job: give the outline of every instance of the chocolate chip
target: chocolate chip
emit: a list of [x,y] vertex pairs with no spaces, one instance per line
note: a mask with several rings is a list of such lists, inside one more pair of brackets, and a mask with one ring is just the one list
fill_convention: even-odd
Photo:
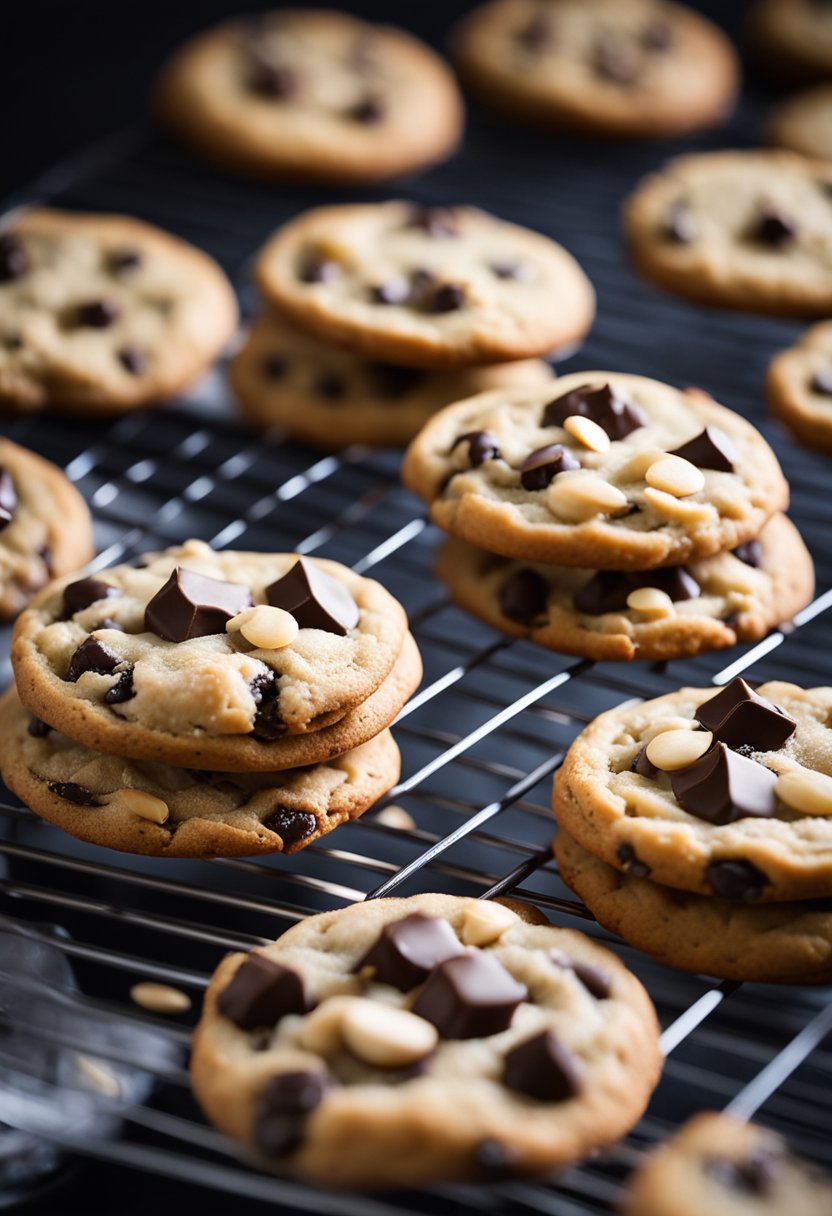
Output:
[[564,1045],[553,1030],[546,1030],[534,1037],[519,1044],[508,1053],[505,1060],[504,1083],[511,1090],[529,1095],[546,1102],[558,1102],[567,1100],[578,1095],[582,1087],[582,1067],[579,1061]]
[[639,60],[630,47],[611,37],[605,37],[597,40],[593,54],[593,65],[597,75],[608,81],[625,86],[633,84],[640,74]]
[[104,702],[109,705],[120,704],[128,701],[136,695],[133,682],[133,670],[132,666],[120,674],[117,681],[104,695]]
[[97,807],[102,805],[100,799],[87,788],[72,782],[48,782],[47,786],[50,792],[63,799],[80,806]]
[[455,237],[460,233],[455,213],[452,208],[437,206],[412,205],[405,227],[421,228],[432,238],[442,238]]
[[770,701],[756,693],[741,677],[737,677],[716,695],[703,703],[696,712],[696,720],[706,729],[712,732],[715,739],[735,749],[746,743],[756,751],[764,752],[779,749],[796,730],[796,721]]
[[600,426],[612,440],[621,440],[637,429],[646,425],[648,420],[643,411],[636,405],[625,400],[608,383],[598,387],[583,385],[552,401],[545,407],[542,422],[543,427],[562,426],[567,417],[576,415],[590,418]]
[[758,540],[752,539],[736,547],[731,551],[733,555],[746,564],[753,567],[758,568],[762,567],[763,555],[762,548]]
[[122,662],[121,658],[91,634],[78,647],[70,658],[68,669],[64,679],[68,682],[76,682],[83,673],[90,672],[101,674],[110,674]]
[[273,672],[269,672],[256,677],[250,684],[251,693],[257,707],[253,721],[252,736],[263,742],[272,742],[284,736],[287,730],[287,725],[279,715],[279,686]]
[[637,753],[630,770],[650,780],[655,779],[659,771],[657,767],[650,761],[647,755],[646,746]]
[[138,248],[126,247],[110,254],[108,261],[109,269],[114,273],[119,274],[136,270],[143,264],[143,254]]
[[721,826],[745,818],[768,818],[776,814],[777,800],[774,791],[777,775],[756,761],[749,759],[719,742],[700,758],[687,767],[670,773],[673,793],[681,807],[690,814],[707,822]]
[[148,361],[146,353],[139,347],[134,345],[130,345],[120,349],[117,353],[118,359],[122,366],[129,374],[137,376],[142,374],[147,370]]
[[675,39],[673,26],[670,21],[661,17],[656,17],[643,29],[640,40],[643,47],[650,51],[666,51],[672,46]]
[[769,885],[769,880],[758,868],[746,861],[733,861],[728,860],[711,863],[706,870],[706,876],[713,891],[718,897],[744,903],[753,903],[759,899],[765,886]]
[[121,592],[114,586],[102,580],[92,577],[88,577],[68,584],[63,590],[63,615],[65,620],[96,602],[115,596],[120,596]]
[[263,826],[280,836],[285,850],[303,840],[307,839],[317,832],[318,823],[314,814],[308,812],[285,807],[277,807],[268,817],[263,820]]
[[359,623],[359,608],[345,585],[305,559],[299,558],[287,574],[267,587],[265,592],[268,603],[292,613],[300,628],[313,628],[344,636]]
[[574,470],[581,468],[580,462],[568,450],[558,443],[544,446],[533,451],[525,458],[520,468],[520,481],[524,489],[531,492],[544,490],[558,473]]
[[667,454],[683,458],[701,469],[710,469],[727,472],[733,472],[735,467],[736,453],[733,444],[727,435],[714,426],[707,426],[701,433]]
[[788,215],[772,204],[764,204],[760,207],[758,217],[752,230],[752,238],[759,242],[774,248],[781,248],[793,241],[797,233],[797,225]]
[[316,379],[314,386],[314,392],[328,400],[340,400],[346,395],[347,387],[346,383],[342,377],[334,373],[324,373]]
[[120,317],[120,310],[118,304],[114,301],[103,298],[85,302],[77,306],[74,313],[74,324],[79,327],[98,328],[108,328]]
[[239,967],[230,982],[218,996],[217,1005],[218,1012],[244,1031],[274,1026],[286,1014],[305,1014],[309,1007],[301,976],[292,969],[261,953],[251,952]]
[[551,950],[550,955],[552,961],[562,968],[572,971],[591,995],[600,1000],[609,998],[612,988],[611,978],[607,972],[595,965],[575,960],[558,950]]
[[297,95],[300,81],[297,73],[289,66],[271,61],[258,54],[254,54],[250,64],[248,82],[251,90],[263,97],[279,100],[285,100]]
[[330,282],[338,278],[341,272],[339,264],[319,253],[308,251],[304,256],[299,267],[297,274],[300,281],[308,284]]
[[35,716],[31,716],[27,729],[28,734],[32,737],[37,738],[42,738],[48,736],[52,729],[48,724]]
[[466,290],[463,284],[448,283],[439,286],[433,294],[430,303],[431,310],[436,313],[444,313],[459,310],[466,304]]
[[279,379],[285,374],[288,365],[288,361],[283,355],[277,354],[270,354],[263,359],[261,365],[262,374],[266,379],[273,380]]
[[0,234],[0,282],[6,282],[15,280],[26,274],[30,268],[29,258],[21,239],[13,233]]
[[18,502],[18,498],[14,482],[11,474],[5,466],[0,465],[0,531],[11,523]]
[[827,396],[832,396],[832,368],[818,370],[813,376],[810,382],[810,386],[811,391],[817,394]]
[[692,214],[687,205],[680,201],[669,205],[665,213],[664,224],[664,233],[670,239],[679,244],[688,244],[695,240],[698,234],[697,226]]
[[374,286],[370,290],[370,297],[373,302],[386,305],[397,305],[406,302],[410,295],[410,282],[403,276],[397,276],[385,282]]
[[463,948],[451,926],[444,920],[415,913],[398,920],[386,924],[377,940],[356,964],[353,970],[357,972],[366,967],[375,967],[375,981],[388,984],[404,992],[420,984],[437,965],[463,953]]
[[430,973],[412,1008],[412,1012],[434,1024],[442,1037],[448,1039],[482,1038],[505,1031],[511,1023],[516,1008],[528,998],[528,991],[492,955],[481,950],[471,950],[438,964]]
[[627,598],[632,591],[645,587],[654,587],[663,591],[675,602],[698,598],[702,592],[700,586],[685,567],[668,567],[645,572],[597,571],[573,598],[577,610],[588,615],[601,615],[612,612],[622,612],[627,610]]
[[617,858],[623,869],[627,872],[638,878],[646,878],[650,873],[650,867],[639,860],[634,848],[628,844],[622,844],[617,847],[616,854]]
[[549,587],[545,580],[535,571],[528,569],[522,569],[512,573],[499,590],[499,605],[502,616],[525,627],[529,627],[543,618],[547,613]]
[[468,443],[468,457],[470,468],[477,468],[487,461],[499,459],[501,455],[498,441],[495,435],[488,431],[466,433],[457,437],[451,447],[450,452],[452,452],[462,443]]
[[384,397],[395,398],[405,396],[423,384],[426,376],[425,372],[418,369],[407,368],[391,364],[380,363],[368,364],[367,372],[375,392]]
[[515,33],[515,38],[518,44],[527,52],[537,52],[554,42],[555,28],[550,16],[542,10],[533,14],[526,24],[517,29]]
[[386,107],[383,99],[376,95],[368,95],[347,111],[346,116],[350,119],[363,125],[374,126],[383,122],[386,116]]
[[249,589],[242,585],[212,578],[178,566],[164,585],[147,604],[144,621],[145,629],[168,641],[180,642],[225,631],[226,622],[252,603]]
[[302,1139],[304,1122],[308,1116],[320,1103],[333,1084],[332,1079],[325,1072],[308,1070],[282,1073],[269,1079],[257,1098],[254,1119],[254,1136],[257,1149],[267,1157],[281,1157],[295,1149]]

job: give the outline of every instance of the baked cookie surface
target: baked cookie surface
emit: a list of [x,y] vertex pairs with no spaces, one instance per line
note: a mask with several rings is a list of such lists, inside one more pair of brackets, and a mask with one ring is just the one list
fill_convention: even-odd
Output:
[[256,268],[257,283],[269,304],[318,337],[372,359],[438,369],[536,357],[583,338],[594,318],[594,292],[583,271],[569,253],[549,238],[470,207],[433,207],[393,201],[321,207],[302,214],[278,230],[261,251]]
[[624,220],[631,253],[638,270],[662,286],[699,303],[773,314],[809,316],[832,312],[832,163],[810,160],[786,150],[709,151],[677,158],[641,182],[624,206]]
[[330,450],[356,443],[377,446],[400,446],[406,444],[432,415],[445,406],[471,394],[504,385],[545,383],[553,380],[553,372],[543,360],[530,360],[455,371],[435,372],[370,361],[345,350],[325,344],[276,316],[266,315],[255,320],[247,340],[230,367],[231,384],[246,418],[256,426],[279,426],[308,443]]
[[770,513],[785,506],[789,490],[769,445],[749,423],[694,388],[683,391],[639,376],[589,371],[561,377],[551,387],[494,391],[453,405],[432,418],[409,447],[401,470],[406,486],[429,503],[432,520],[453,535],[485,549],[511,557],[591,569],[640,569],[682,562],[732,548],[757,534]]
[[171,59],[160,80],[157,101],[162,120],[199,152],[229,169],[264,177],[288,177],[336,183],[371,183],[411,172],[448,157],[461,137],[464,117],[461,97],[450,69],[438,55],[414,36],[394,27],[369,24],[345,13],[287,8],[241,21],[231,21],[194,37]]
[[832,320],[811,326],[794,346],[776,356],[769,367],[766,380],[767,396],[772,412],[786,424],[799,441],[813,449],[832,453]]
[[166,232],[128,216],[75,213],[36,208],[14,214],[0,234],[0,406],[26,412],[48,407],[92,414],[117,414],[169,397],[208,369],[236,328],[237,306],[233,290],[219,266],[205,253]]
[[784,682],[769,682],[754,690],[739,677],[722,689],[687,689],[599,715],[573,742],[554,783],[553,806],[558,822],[584,848],[616,868],[667,886],[746,904],[829,898],[832,884],[832,688],[803,689]]
[[454,54],[465,82],[488,102],[535,122],[575,128],[602,135],[664,137],[714,125],[726,117],[732,107],[739,82],[739,64],[733,48],[721,30],[687,7],[655,0],[562,0],[557,5],[540,0],[495,0],[471,11],[455,31]]
[[655,1014],[643,988],[616,957],[578,933],[524,920],[501,904],[443,895],[419,895],[404,899],[375,900],[305,919],[264,950],[226,957],[214,975],[193,1041],[192,1082],[198,1100],[213,1123],[257,1155],[259,1162],[332,1187],[380,1187],[493,1177],[496,1171],[543,1172],[616,1139],[638,1119],[657,1080],[660,1066]]
[[810,157],[832,161],[832,83],[798,93],[779,102],[770,114],[767,126],[768,136],[773,143]]

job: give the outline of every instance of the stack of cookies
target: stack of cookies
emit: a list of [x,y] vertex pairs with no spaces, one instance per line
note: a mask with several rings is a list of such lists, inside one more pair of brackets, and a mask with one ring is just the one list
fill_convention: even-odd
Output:
[[826,985],[832,976],[832,690],[771,681],[753,688],[739,677],[720,690],[684,688],[667,696],[603,713],[573,742],[554,784],[553,805],[559,825],[554,847],[563,880],[582,898],[599,922],[664,963],[732,980]]
[[553,374],[540,357],[582,339],[594,318],[594,294],[585,274],[566,251],[546,237],[464,206],[452,208],[390,203],[322,207],[296,217],[273,236],[259,255],[255,274],[266,308],[231,367],[231,384],[248,419],[258,426],[278,425],[303,440],[328,449],[351,444],[400,445],[409,441],[436,411],[452,402],[490,388],[516,389],[548,384]]
[[639,376],[596,372],[571,374],[553,385],[494,390],[451,405],[429,422],[408,449],[401,472],[406,485],[430,504],[431,519],[455,538],[443,546],[437,566],[455,601],[494,627],[558,651],[599,660],[672,659],[759,638],[804,606],[814,592],[813,564],[799,534],[781,512],[788,503],[788,487],[773,452],[754,426],[697,389],[680,390]]
[[136,853],[184,858],[296,851],[371,806],[399,777],[399,753],[387,728],[421,678],[421,660],[401,605],[380,585],[336,563],[289,554],[217,553],[201,542],[193,541],[86,578],[68,577],[48,585],[18,619],[11,647],[16,684],[0,702],[0,769],[7,785],[36,813],[84,841]]

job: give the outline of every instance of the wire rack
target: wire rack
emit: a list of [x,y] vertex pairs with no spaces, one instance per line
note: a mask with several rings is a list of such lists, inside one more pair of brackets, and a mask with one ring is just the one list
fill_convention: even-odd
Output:
[[[595,714],[628,699],[662,694],[682,684],[722,683],[739,672],[812,684],[832,681],[832,560],[827,542],[829,465],[769,431],[793,488],[793,514],[817,560],[819,595],[793,622],[758,645],[671,665],[602,665],[561,657],[500,636],[453,608],[430,571],[438,535],[397,480],[398,455],[353,448],[323,458],[274,432],[256,436],[236,423],[221,368],[165,411],[135,413],[103,428],[55,416],[6,421],[3,432],[63,465],[94,510],[100,567],[194,535],[221,547],[300,551],[335,558],[379,579],[406,605],[426,664],[423,687],[401,714],[395,732],[403,753],[403,780],[387,799],[408,809],[417,826],[404,832],[375,821],[373,813],[292,857],[181,862],[135,858],[85,846],[42,823],[10,798],[0,808],[0,928],[54,944],[71,960],[81,993],[53,993],[53,1000],[100,1012],[129,1026],[152,1026],[167,1037],[183,1063],[154,1069],[151,1099],[128,1110],[102,1095],[125,1120],[122,1137],[89,1142],[67,1130],[49,1134],[62,1148],[110,1163],[235,1194],[241,1211],[259,1210],[258,1200],[280,1203],[285,1210],[388,1216],[401,1212],[609,1213],[621,1194],[621,1181],[642,1152],[696,1110],[729,1108],[746,1118],[756,1114],[810,1157],[823,1160],[832,1123],[832,1056],[823,1042],[832,1028],[832,1006],[819,991],[719,983],[660,967],[602,930],[560,882],[550,851],[549,783],[571,740]],[[251,1170],[202,1120],[189,1093],[184,1064],[190,1017],[153,1018],[129,1002],[129,988],[145,978],[174,984],[192,995],[194,1007],[223,952],[261,945],[307,914],[370,897],[430,890],[486,896],[507,893],[536,902],[556,924],[575,926],[612,947],[646,983],[662,1020],[666,1069],[647,1116],[624,1144],[547,1185],[517,1182],[366,1197],[319,1192]],[[406,188],[407,196],[426,202],[470,201],[559,238],[580,258],[599,290],[600,316],[585,349],[566,366],[646,372],[679,384],[697,383],[768,430],[760,403],[764,365],[798,331],[789,323],[697,310],[638,283],[622,258],[616,221],[619,201],[639,176],[676,148],[601,147],[529,134],[475,114],[462,155]],[[71,208],[126,210],[171,229],[209,250],[224,264],[251,312],[248,260],[272,228],[321,195],[227,180],[143,128],[56,169],[14,203],[42,197]],[[761,99],[747,98],[723,143],[747,144],[757,137]],[[0,982],[39,992],[33,977],[7,973]],[[99,1052],[141,1068],[141,1060]],[[0,1037],[0,1067],[9,1065]]]

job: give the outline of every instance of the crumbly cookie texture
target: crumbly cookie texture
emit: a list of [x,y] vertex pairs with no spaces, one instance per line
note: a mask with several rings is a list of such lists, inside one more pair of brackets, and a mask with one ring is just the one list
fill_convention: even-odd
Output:
[[557,5],[540,0],[494,0],[472,11],[457,28],[454,39],[454,55],[465,82],[489,102],[531,121],[616,136],[666,137],[714,125],[726,117],[732,107],[739,82],[739,64],[731,43],[717,27],[687,7],[657,0],[562,0]]
[[743,982],[818,985],[832,983],[832,905],[829,900],[785,902],[751,906],[662,886],[632,872],[624,873],[586,851],[561,827],[553,843],[560,876],[604,927],[663,964],[694,973]]
[[159,229],[128,216],[82,214],[35,208],[15,214],[0,232],[0,405],[26,413],[48,407],[99,415],[118,414],[171,396],[208,368],[232,334],[237,322],[237,300],[222,270],[207,254]]
[[595,307],[594,291],[572,255],[548,238],[470,207],[427,207],[399,201],[322,207],[302,214],[279,229],[262,250],[256,266],[258,285],[269,303],[311,333],[369,358],[425,368],[452,368],[545,355],[554,348],[582,339],[592,323]]
[[194,1039],[191,1068],[194,1092],[210,1119],[267,1165],[330,1187],[384,1187],[547,1171],[617,1139],[639,1119],[661,1069],[655,1015],[645,991],[616,957],[578,933],[519,918],[518,907],[444,895],[419,896],[372,901],[306,919],[263,950],[225,958],[212,980]]
[[575,740],[555,781],[552,804],[559,823],[586,849],[616,868],[669,886],[746,903],[827,898],[832,880],[832,688],[803,689],[784,682],[769,682],[753,690],[740,677],[721,690],[689,688],[627,708],[612,710],[597,717]]
[[[401,473],[406,486],[430,503],[431,518],[446,531],[477,546],[514,558],[593,569],[642,569],[706,557],[755,536],[771,513],[786,506],[789,490],[772,451],[754,427],[698,390],[681,390],[643,377],[594,371],[562,376],[551,387],[494,391],[454,404],[433,417],[407,450]],[[681,451],[668,465],[667,454]]]
[[832,161],[832,84],[826,84],[798,93],[779,102],[771,112],[767,126],[768,136],[772,143],[808,156]]
[[823,0],[756,0],[748,16],[748,32],[757,61],[770,77],[780,82],[800,85],[814,79],[829,79],[832,75],[832,14]]
[[787,1212],[794,1216],[827,1216],[832,1207],[832,1183],[818,1171],[793,1156],[784,1141],[775,1133],[756,1125],[744,1123],[728,1115],[705,1112],[692,1117],[670,1140],[650,1154],[630,1180],[630,1192],[623,1209],[625,1216],[777,1216]]
[[828,314],[832,309],[832,163],[810,160],[789,151],[758,150],[710,152],[679,157],[643,181],[625,204],[624,218],[631,254],[638,269],[661,286],[700,303],[766,313],[803,316]]
[[[403,609],[380,584],[353,574],[337,563],[282,554],[216,553],[202,542],[190,541],[180,547],[142,557],[138,567],[126,565],[104,571],[92,584],[66,579],[50,585],[20,619],[12,642],[13,663],[21,698],[29,710],[62,731],[97,750],[141,757],[196,763],[199,744],[209,744],[203,757],[210,768],[211,742],[261,743],[265,754],[252,768],[269,771],[268,745],[287,736],[310,734],[336,723],[379,688],[401,653],[408,624]],[[300,629],[287,645],[281,637],[275,645],[251,631],[249,604],[259,605],[256,615],[281,621],[292,614],[273,605],[285,596],[279,581],[287,576],[294,589],[293,611]],[[338,628],[322,616],[329,596],[342,598],[348,618]],[[301,571],[325,582],[310,593],[297,582]],[[193,625],[183,640],[179,628],[182,617]]]
[[788,426],[798,440],[810,448],[832,454],[832,320],[811,326],[794,346],[776,356],[769,367],[766,382],[768,402],[773,413]]
[[412,35],[393,27],[369,24],[342,12],[283,9],[243,21],[227,22],[192,39],[175,55],[162,74],[157,95],[158,109],[165,123],[197,151],[232,170],[263,177],[287,177],[335,183],[371,183],[411,172],[449,156],[461,137],[464,117],[461,97],[449,67],[436,53]]
[[529,564],[493,555],[457,539],[446,540],[437,556],[437,572],[458,604],[498,630],[529,639],[549,649],[601,661],[641,659],[670,660],[761,638],[776,624],[788,620],[811,599],[814,586],[813,562],[795,526],[782,514],[768,521],[756,541],[688,565],[644,572],[614,572]]
[[81,495],[58,467],[7,439],[0,439],[0,619],[16,615],[49,580],[74,570],[91,559],[94,553],[92,524],[88,508]]

